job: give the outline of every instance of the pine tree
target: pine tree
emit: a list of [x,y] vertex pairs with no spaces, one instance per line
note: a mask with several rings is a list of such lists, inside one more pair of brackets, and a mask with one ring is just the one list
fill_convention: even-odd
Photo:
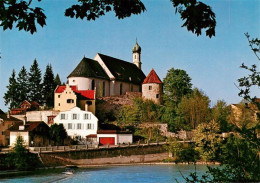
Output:
[[43,88],[42,92],[43,98],[43,102],[49,107],[53,107],[54,105],[54,92],[56,85],[55,86],[54,75],[52,69],[52,67],[49,63],[46,67],[46,69],[43,80]]
[[41,77],[41,69],[40,71],[39,66],[37,61],[36,58],[30,68],[29,79],[29,87],[28,85],[29,91],[29,98],[31,101],[35,101],[39,103],[41,103],[42,99],[41,92],[42,92]]
[[56,87],[57,85],[61,85],[61,81],[58,73],[55,78],[55,83]]
[[25,100],[29,99],[28,98],[28,91],[29,93],[28,86],[28,74],[26,68],[23,66],[18,75],[17,80],[17,95],[18,93],[17,101],[19,104]]
[[11,76],[9,79],[9,84],[7,87],[6,85],[7,89],[7,90],[5,94],[4,95],[5,105],[8,105],[9,103],[9,109],[11,109],[17,107],[18,107],[19,103],[17,101],[18,95],[17,91],[17,87],[16,74],[14,69]]

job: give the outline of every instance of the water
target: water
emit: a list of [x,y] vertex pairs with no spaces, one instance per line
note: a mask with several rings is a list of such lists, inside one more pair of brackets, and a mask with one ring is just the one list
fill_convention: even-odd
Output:
[[[123,183],[171,183],[176,182],[176,178],[180,182],[185,182],[181,174],[185,176],[189,175],[189,173],[194,172],[194,165],[135,165],[133,166],[110,166],[90,168],[78,169],[76,171],[73,175],[65,175],[61,173],[50,173],[42,175],[33,175],[13,178],[5,179],[0,179],[0,182],[17,183],[15,182],[30,183],[48,183],[52,182],[65,183]],[[200,175],[204,173],[207,169],[206,165],[197,165],[197,173]]]

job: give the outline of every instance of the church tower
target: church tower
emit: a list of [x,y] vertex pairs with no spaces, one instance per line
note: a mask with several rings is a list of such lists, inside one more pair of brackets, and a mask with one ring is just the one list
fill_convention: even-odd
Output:
[[159,77],[154,70],[153,68],[151,71],[145,79],[142,85],[142,95],[144,99],[147,99],[152,100],[157,104],[162,104],[163,85],[163,84]]
[[136,40],[136,43],[132,50],[133,54],[133,62],[140,70],[141,68],[141,63],[142,65],[141,60],[141,48],[138,44]]

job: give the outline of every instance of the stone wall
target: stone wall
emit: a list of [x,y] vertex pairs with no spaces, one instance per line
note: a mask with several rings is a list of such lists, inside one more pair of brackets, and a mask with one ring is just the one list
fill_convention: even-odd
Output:
[[97,98],[96,103],[96,110],[97,114],[103,113],[101,114],[107,114],[112,113],[111,115],[115,116],[113,117],[117,116],[122,106],[127,105],[133,105],[133,99],[137,97],[141,97],[141,92],[126,92],[126,94],[124,95],[115,96],[105,97],[101,97]]
[[146,83],[148,84],[143,84],[142,87],[142,96],[146,99],[152,100],[157,104],[162,104],[162,100],[163,88],[162,84],[152,83]]
[[111,164],[132,163],[151,162],[156,161],[160,161],[167,157],[168,157],[168,153],[166,149],[165,149],[163,145],[149,145],[143,146],[139,145],[141,146],[127,147],[105,148],[100,149],[78,150],[73,151],[61,152],[46,152],[39,154],[45,166],[56,166],[72,164],[79,165],[102,164]]

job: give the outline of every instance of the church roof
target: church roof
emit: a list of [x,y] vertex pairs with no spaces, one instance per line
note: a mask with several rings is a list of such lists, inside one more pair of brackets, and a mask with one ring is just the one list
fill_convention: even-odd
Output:
[[[90,99],[93,100],[95,96],[95,91],[93,90],[77,90],[77,87],[75,86],[70,86],[70,88],[74,91],[77,96],[77,99],[82,100],[86,99]],[[56,90],[55,89],[55,93],[63,93],[66,88],[66,86],[62,85],[64,86],[58,86]]]
[[109,79],[108,75],[106,73],[98,62],[94,60],[87,58],[84,57],[81,61],[68,77],[89,77],[105,79]]
[[145,78],[145,76],[141,69],[138,68],[135,64],[128,62],[115,58],[105,55],[98,53],[98,54],[107,67],[115,78],[117,80],[125,82],[130,82],[136,84],[141,84]]
[[137,42],[136,43],[132,50],[134,52],[141,52],[141,48]]
[[161,84],[162,82],[154,70],[153,68],[143,82],[143,84],[152,83],[156,83]]

